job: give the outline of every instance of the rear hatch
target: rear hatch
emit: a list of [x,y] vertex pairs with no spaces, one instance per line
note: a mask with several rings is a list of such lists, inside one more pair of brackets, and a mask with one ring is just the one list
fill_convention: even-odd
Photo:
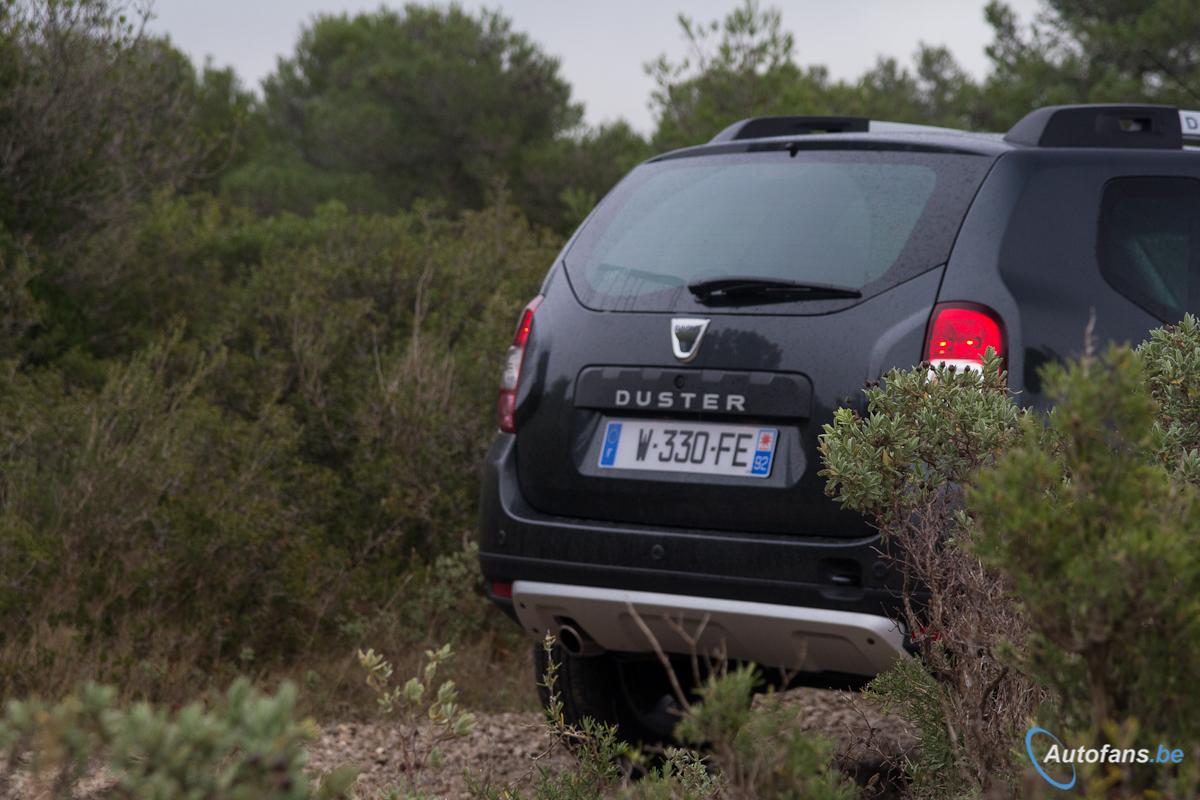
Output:
[[636,168],[596,209],[550,274],[528,346],[517,407],[517,460],[521,491],[533,508],[567,517],[669,527],[837,538],[868,534],[862,519],[842,511],[824,496],[816,438],[838,405],[859,405],[862,386],[893,366],[910,366],[921,360],[925,330],[957,229],[993,158],[875,143],[831,150],[772,141],[671,155]]

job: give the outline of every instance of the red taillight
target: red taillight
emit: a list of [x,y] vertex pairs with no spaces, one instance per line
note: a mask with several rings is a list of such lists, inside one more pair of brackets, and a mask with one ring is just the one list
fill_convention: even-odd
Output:
[[513,595],[513,585],[511,582],[497,581],[493,581],[491,585],[493,597],[511,599]]
[[501,377],[497,401],[497,423],[502,432],[515,433],[515,422],[514,418],[517,390],[519,385],[526,344],[531,334],[535,312],[543,299],[539,294],[523,310],[513,340],[513,344],[509,347]]
[[929,327],[926,350],[927,360],[935,365],[943,362],[962,368],[976,367],[982,363],[987,348],[992,347],[1001,358],[1006,356],[1003,328],[999,318],[994,312],[984,306],[962,303],[946,303],[935,306]]

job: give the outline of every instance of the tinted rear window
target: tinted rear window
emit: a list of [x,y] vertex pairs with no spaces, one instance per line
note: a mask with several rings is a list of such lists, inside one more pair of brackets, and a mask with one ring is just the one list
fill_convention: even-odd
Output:
[[[677,158],[640,166],[604,200],[565,257],[571,283],[586,306],[608,310],[676,310],[701,307],[686,289],[687,283],[716,277],[751,276],[860,288],[866,297],[946,261],[963,216],[992,159],[983,156],[883,151],[798,151],[794,156],[785,151]],[[847,304],[847,300],[794,302],[739,309],[769,313],[809,313]]]
[[1132,177],[1111,180],[1106,184],[1102,200],[1097,254],[1102,273],[1112,286],[1151,313],[1165,321],[1177,320],[1187,311],[1200,312],[1200,180],[1180,177]]

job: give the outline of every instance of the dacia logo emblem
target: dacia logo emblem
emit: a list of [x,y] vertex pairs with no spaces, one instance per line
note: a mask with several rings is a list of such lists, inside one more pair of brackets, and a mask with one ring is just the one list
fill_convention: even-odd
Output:
[[701,342],[710,320],[698,318],[672,318],[671,323],[671,338],[673,354],[680,362],[687,363],[694,359],[698,353]]

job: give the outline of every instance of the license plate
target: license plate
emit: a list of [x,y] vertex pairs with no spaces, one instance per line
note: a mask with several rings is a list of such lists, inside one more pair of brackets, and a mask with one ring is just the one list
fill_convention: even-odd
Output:
[[730,476],[765,478],[770,475],[778,436],[778,429],[741,425],[698,423],[682,423],[654,420],[610,420],[605,425],[599,461],[600,468],[699,473]]

